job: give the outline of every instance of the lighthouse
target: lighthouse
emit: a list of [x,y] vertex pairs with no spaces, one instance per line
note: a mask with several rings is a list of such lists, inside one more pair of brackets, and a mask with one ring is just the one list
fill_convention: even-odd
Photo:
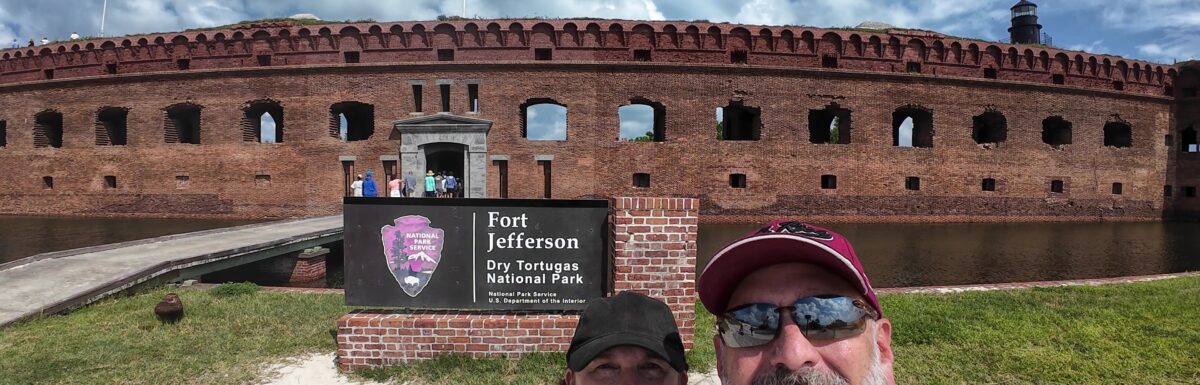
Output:
[[1010,42],[1013,44],[1041,44],[1041,26],[1038,22],[1037,7],[1035,3],[1026,0],[1022,0],[1011,8],[1011,26],[1008,30],[1010,33]]

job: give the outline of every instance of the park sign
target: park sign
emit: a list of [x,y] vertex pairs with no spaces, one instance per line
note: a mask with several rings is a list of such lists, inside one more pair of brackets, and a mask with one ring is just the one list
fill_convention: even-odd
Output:
[[466,199],[442,198],[375,198],[347,197],[344,201],[344,286],[347,305],[366,307],[396,307],[426,309],[535,310],[581,310],[588,300],[605,296],[609,276],[608,226],[609,202],[604,200]]

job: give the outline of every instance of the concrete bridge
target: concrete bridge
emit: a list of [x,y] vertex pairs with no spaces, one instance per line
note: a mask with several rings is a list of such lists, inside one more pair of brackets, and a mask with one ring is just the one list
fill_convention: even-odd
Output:
[[274,257],[298,252],[308,248],[343,240],[343,220],[341,215],[331,216],[248,225],[153,238],[149,239],[41,254],[0,265],[0,327],[41,314],[53,314],[88,304],[107,296],[146,282],[166,282],[186,279]]

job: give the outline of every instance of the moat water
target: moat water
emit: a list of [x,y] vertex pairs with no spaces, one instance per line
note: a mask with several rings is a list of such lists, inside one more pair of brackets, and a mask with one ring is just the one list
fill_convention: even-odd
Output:
[[[875,287],[929,286],[1097,278],[1167,273],[1200,270],[1200,222],[1098,222],[1092,223],[881,224],[836,223],[823,226],[843,234],[850,240]],[[710,224],[700,226],[698,237],[698,265],[702,268],[712,254],[729,242],[755,229],[757,225],[739,224]]]
[[174,234],[254,223],[249,221],[196,219],[149,219],[15,216],[0,216],[0,263],[7,262],[41,253],[136,240]]
[[[826,225],[850,239],[874,284],[879,287],[947,285],[1095,278],[1166,273],[1200,270],[1200,222],[1103,222],[1099,223],[991,223],[969,224],[883,224],[836,223]],[[136,219],[0,216],[0,263],[41,253],[251,223],[246,221],[180,219]],[[754,224],[704,224],[699,226],[698,265],[702,268],[716,249],[756,228]],[[338,274],[337,268],[331,266],[330,274]]]

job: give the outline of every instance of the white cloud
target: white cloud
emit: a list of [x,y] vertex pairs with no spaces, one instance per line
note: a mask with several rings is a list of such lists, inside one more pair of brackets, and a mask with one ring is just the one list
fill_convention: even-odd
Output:
[[1063,48],[1068,50],[1089,52],[1090,53],[1104,53],[1109,52],[1108,47],[1103,44],[1105,42],[1102,40],[1096,40],[1088,44],[1078,44],[1070,45]]

